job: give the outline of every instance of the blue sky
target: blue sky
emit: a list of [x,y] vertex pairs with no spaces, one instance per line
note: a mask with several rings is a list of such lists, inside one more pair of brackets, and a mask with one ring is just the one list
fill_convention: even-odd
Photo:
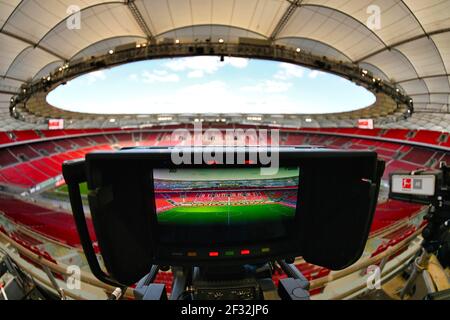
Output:
[[251,59],[233,58],[225,57],[225,62],[221,62],[219,57],[202,56],[202,57],[166,59],[138,62],[92,73],[75,79],[51,92],[48,97],[48,102],[65,110],[90,113],[115,114],[225,113],[284,114],[313,114],[349,111],[366,107],[375,101],[374,95],[364,89],[340,77],[284,63]]

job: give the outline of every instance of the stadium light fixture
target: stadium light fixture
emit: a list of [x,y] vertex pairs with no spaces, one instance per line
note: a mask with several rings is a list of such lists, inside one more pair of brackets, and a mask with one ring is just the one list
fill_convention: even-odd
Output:
[[364,69],[363,68],[362,73],[363,75],[367,75],[368,73],[368,71]]
[[51,81],[51,76],[48,76],[46,80],[49,81]]
[[301,51],[301,48],[297,48],[296,51],[298,53],[302,52]]
[[108,50],[110,51],[108,52],[110,55],[114,54],[114,50],[110,49],[112,50]]
[[111,123],[115,123],[116,121],[116,119],[110,119],[109,122]]
[[136,47],[137,48],[141,48],[141,44],[137,44]]
[[307,118],[306,117],[305,122],[310,123],[312,122],[312,119],[311,118]]
[[176,44],[180,44],[180,40],[178,39],[176,39],[175,42]]
[[220,38],[219,41],[219,43],[224,43],[224,39],[222,38]]

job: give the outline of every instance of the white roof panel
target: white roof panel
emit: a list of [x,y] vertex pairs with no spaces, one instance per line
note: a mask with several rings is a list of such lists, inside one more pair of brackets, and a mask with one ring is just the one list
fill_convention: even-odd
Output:
[[[0,0],[0,78],[14,81],[31,79],[37,75],[44,74],[63,60],[99,54],[114,46],[150,37],[160,38],[167,37],[178,38],[186,42],[211,38],[212,42],[222,37],[228,42],[237,42],[239,37],[272,38],[277,43],[297,47],[316,54],[334,59],[360,63],[383,78],[387,77],[396,81],[409,93],[422,93],[429,98],[422,105],[434,104],[435,100],[448,104],[450,59],[450,0],[376,0],[302,0],[297,6],[294,1],[280,0],[139,0],[133,1],[143,21],[139,21],[133,13],[133,4],[120,0]],[[69,6],[77,6],[81,11],[81,30],[69,30],[66,25]],[[380,29],[370,23],[376,15],[379,7]]]

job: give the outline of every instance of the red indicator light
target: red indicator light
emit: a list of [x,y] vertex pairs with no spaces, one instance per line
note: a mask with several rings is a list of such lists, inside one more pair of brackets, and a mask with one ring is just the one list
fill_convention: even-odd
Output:
[[209,255],[211,257],[218,257],[219,256],[219,252],[210,252]]
[[250,250],[242,250],[241,253],[241,255],[250,255]]

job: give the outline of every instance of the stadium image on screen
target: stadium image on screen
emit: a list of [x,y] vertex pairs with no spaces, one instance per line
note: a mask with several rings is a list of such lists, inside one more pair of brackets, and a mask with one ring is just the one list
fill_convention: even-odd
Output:
[[[299,179],[299,168],[280,168],[276,174],[268,176],[262,175],[259,168],[250,169],[166,169],[154,170],[153,174],[155,189],[155,199],[158,223],[162,225],[178,225],[178,237],[185,237],[191,240],[195,239],[195,230],[186,237],[187,227],[204,228],[211,231],[212,240],[216,234],[227,233],[228,228],[233,224],[234,231],[238,226],[242,232],[233,234],[234,239],[228,239],[236,242],[249,241],[256,242],[263,239],[257,238],[264,235],[264,239],[268,239],[285,236],[289,225],[295,217]],[[161,237],[166,240],[171,236],[176,236],[163,233]]]

